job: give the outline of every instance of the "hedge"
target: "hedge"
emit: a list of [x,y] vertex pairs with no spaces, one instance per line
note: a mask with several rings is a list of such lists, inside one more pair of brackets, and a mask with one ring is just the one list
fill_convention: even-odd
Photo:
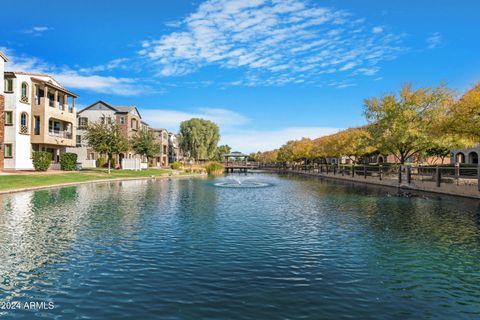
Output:
[[77,158],[77,154],[73,153],[63,153],[60,158],[60,162],[61,170],[70,171],[72,171],[76,169]]
[[178,170],[182,167],[182,163],[181,163],[177,161],[176,161],[172,163],[171,164],[171,168],[174,170]]
[[32,153],[32,162],[34,167],[36,171],[47,171],[51,164],[52,158],[52,154],[48,152],[42,152],[36,151]]

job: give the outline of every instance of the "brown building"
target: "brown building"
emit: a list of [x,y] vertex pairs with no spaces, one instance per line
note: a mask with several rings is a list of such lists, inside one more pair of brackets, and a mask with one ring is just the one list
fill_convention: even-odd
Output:
[[[141,128],[147,125],[143,122],[141,116],[136,106],[114,106],[102,101],[98,101],[85,108],[77,113],[77,125],[76,148],[69,149],[69,152],[77,153],[79,162],[86,166],[93,166],[92,162],[103,156],[89,148],[84,138],[85,130],[88,124],[97,122],[106,123],[117,123],[126,137],[130,138],[136,134]],[[130,150],[122,154],[116,159],[119,164],[123,158],[142,158],[142,156],[135,154],[134,150]]]

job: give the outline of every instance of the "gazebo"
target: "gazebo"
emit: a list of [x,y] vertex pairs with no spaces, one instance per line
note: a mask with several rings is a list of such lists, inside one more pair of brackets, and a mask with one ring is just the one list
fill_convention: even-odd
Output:
[[226,154],[223,155],[224,158],[227,166],[228,166],[230,160],[233,158],[233,161],[236,162],[244,161],[246,166],[248,159],[249,156],[240,152],[236,151],[234,152],[233,152]]

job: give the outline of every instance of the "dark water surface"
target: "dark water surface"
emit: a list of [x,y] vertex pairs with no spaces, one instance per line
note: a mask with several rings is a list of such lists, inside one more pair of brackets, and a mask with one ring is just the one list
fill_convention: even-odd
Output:
[[345,318],[366,319],[472,319],[480,317],[480,202],[457,198],[410,198],[389,196],[385,190],[306,178],[266,175],[253,175],[249,177],[272,185],[260,188],[239,188],[217,187],[209,180],[138,181],[80,186],[0,196],[0,301],[3,308],[10,307],[6,302],[52,302],[53,310],[43,310],[38,304],[35,311],[0,309],[0,317],[10,318],[101,319],[337,319]]

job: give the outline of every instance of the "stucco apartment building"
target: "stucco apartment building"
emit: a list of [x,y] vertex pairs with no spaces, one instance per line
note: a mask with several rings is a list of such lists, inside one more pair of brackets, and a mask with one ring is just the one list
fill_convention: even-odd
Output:
[[[52,77],[45,74],[34,74],[22,72],[3,72],[2,90],[4,98],[3,123],[3,170],[28,170],[33,169],[32,156],[32,151],[45,151],[52,154],[52,167],[59,167],[58,163],[61,155],[69,147],[75,146],[75,124],[76,120],[75,101],[76,95],[65,88]],[[1,59],[3,63],[7,59]]]
[[178,143],[177,135],[173,133],[169,133],[169,162],[173,163],[174,162],[183,160],[183,155],[181,150],[179,146],[179,141]]
[[[98,153],[88,147],[88,143],[85,139],[85,135],[88,124],[100,122],[101,123],[117,123],[125,137],[130,138],[143,128],[149,125],[142,121],[141,115],[135,106],[114,106],[103,101],[98,101],[85,108],[77,113],[77,123],[76,148],[71,148],[67,151],[78,154],[78,161],[84,165],[90,161],[96,160],[100,157],[105,156]],[[122,158],[143,158],[139,155],[136,155],[133,149],[119,155],[116,163],[121,163]]]
[[9,62],[6,56],[0,51],[0,170],[4,168],[4,108],[5,110],[4,101],[4,72],[5,62]]
[[169,165],[169,133],[166,129],[160,128],[153,128],[151,129],[154,133],[156,138],[157,143],[160,145],[160,154],[156,155],[153,161],[152,165],[158,167],[165,167]]

